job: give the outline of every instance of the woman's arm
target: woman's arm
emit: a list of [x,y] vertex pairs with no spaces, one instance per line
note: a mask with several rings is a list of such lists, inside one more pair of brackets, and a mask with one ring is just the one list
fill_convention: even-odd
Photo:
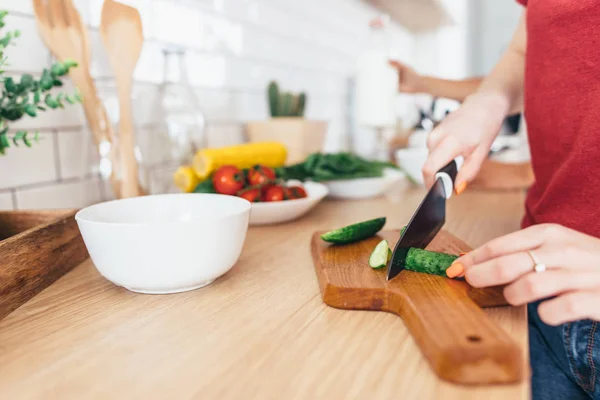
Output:
[[459,194],[477,174],[483,162],[487,157],[491,146],[499,132],[505,117],[510,113],[521,111],[523,102],[522,97],[523,90],[526,43],[526,11],[524,11],[509,47],[493,70],[483,81],[475,93],[468,96],[458,110],[452,113],[437,127],[430,133],[428,140],[429,156],[423,168],[423,173],[427,187],[433,184],[435,174],[445,165],[458,156],[463,156],[465,161],[456,179],[456,190]]
[[483,79],[482,77],[473,78],[462,80],[449,80],[420,75],[411,67],[398,61],[393,60],[389,63],[398,70],[399,78],[399,91],[405,93],[425,93],[437,97],[452,99],[461,102],[468,96],[476,91]]
[[497,97],[503,105],[506,114],[516,113],[522,111],[523,107],[523,96],[524,80],[525,58],[527,42],[526,21],[526,11],[524,11],[521,16],[518,26],[508,47],[503,56],[488,76],[484,78],[477,91],[479,93],[486,93]]

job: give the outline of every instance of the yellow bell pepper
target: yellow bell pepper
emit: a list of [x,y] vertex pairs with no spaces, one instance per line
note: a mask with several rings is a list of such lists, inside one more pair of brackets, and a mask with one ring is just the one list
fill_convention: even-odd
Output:
[[224,165],[233,165],[241,169],[245,168],[249,168],[257,164],[261,164],[273,168],[284,166],[287,156],[287,149],[283,144],[276,142],[258,142],[220,148],[204,149],[199,150],[194,157],[192,164],[192,168],[200,180],[205,179],[217,169]]

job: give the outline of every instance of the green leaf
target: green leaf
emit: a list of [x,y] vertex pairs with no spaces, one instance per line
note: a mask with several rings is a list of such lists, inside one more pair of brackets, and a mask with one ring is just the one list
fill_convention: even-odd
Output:
[[46,111],[46,108],[42,106],[39,106],[38,104],[37,109],[42,111]]
[[60,106],[52,96],[51,94],[46,95],[46,96],[44,101],[46,105],[52,109],[55,109]]
[[69,94],[69,95],[66,96],[65,99],[68,103],[72,105],[76,103],[76,99],[74,95]]
[[58,104],[58,105],[60,108],[64,108],[64,105],[62,101],[64,96],[64,93],[59,93],[55,99]]
[[65,74],[66,74],[67,70],[68,70],[66,66],[61,63],[56,63],[51,66],[51,73],[55,76],[61,76]]
[[11,37],[7,35],[1,39],[0,40],[0,46],[5,47],[6,47],[10,44],[11,38]]
[[39,103],[41,99],[41,90],[39,89],[35,91],[34,98],[34,103]]
[[24,109],[25,113],[26,113],[32,117],[36,117],[37,115],[37,113],[36,106],[32,104],[26,104],[24,107]]
[[14,145],[18,147],[19,144],[17,143],[20,141],[24,141],[27,133],[24,131],[18,131],[15,135],[12,140],[14,144]]
[[40,85],[41,89],[45,91],[49,90],[53,87],[54,83],[54,79],[51,74],[47,69],[44,69],[42,75],[40,82]]
[[17,86],[15,83],[13,78],[11,77],[7,77],[4,82],[4,85],[7,92],[12,93],[16,93],[18,89],[17,90]]
[[78,62],[75,61],[71,59],[68,59],[64,61],[63,64],[67,69],[73,68],[78,66]]
[[21,88],[29,89],[30,88],[35,84],[35,80],[32,75],[28,74],[23,74],[21,77],[20,84]]
[[10,121],[15,121],[21,118],[24,114],[23,110],[19,109],[12,108],[8,109],[9,108],[1,109],[0,107],[0,115],[4,118]]
[[6,132],[2,133],[0,133],[0,154],[5,154],[5,149],[10,147],[10,143],[6,134]]
[[78,92],[75,93],[75,98],[78,102],[82,103],[83,101],[83,100],[80,93]]

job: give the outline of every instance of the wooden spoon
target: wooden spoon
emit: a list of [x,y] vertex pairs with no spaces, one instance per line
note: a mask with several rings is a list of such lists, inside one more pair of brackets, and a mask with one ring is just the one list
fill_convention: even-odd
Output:
[[134,129],[131,100],[131,95],[134,70],[139,59],[144,41],[140,14],[135,8],[118,3],[112,0],[106,0],[103,5],[100,29],[111,67],[115,76],[120,102],[120,123],[119,130],[121,167],[123,172],[122,177],[121,195],[125,198],[139,196],[140,192],[138,184],[138,167],[134,151],[135,143]]
[[75,85],[82,94],[84,111],[102,161],[112,166],[110,179],[116,197],[119,197],[120,186],[115,173],[117,169],[114,148],[114,134],[104,106],[98,97],[96,87],[90,73],[90,48],[87,32],[79,14],[70,0],[33,0],[35,15],[38,27],[43,40],[56,58],[63,62],[69,59],[77,61],[79,66],[70,70],[69,75]]

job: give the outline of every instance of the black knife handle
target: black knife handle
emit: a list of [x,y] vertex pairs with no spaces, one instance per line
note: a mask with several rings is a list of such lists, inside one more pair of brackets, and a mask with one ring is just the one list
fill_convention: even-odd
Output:
[[444,187],[446,200],[451,197],[454,190],[455,181],[459,170],[464,160],[463,157],[460,156],[450,162],[445,166],[441,169],[440,169],[436,175],[436,179],[440,178],[442,180]]
[[454,184],[455,180],[458,173],[458,167],[455,160],[452,160],[445,166],[438,171],[438,173],[446,173],[451,179]]

